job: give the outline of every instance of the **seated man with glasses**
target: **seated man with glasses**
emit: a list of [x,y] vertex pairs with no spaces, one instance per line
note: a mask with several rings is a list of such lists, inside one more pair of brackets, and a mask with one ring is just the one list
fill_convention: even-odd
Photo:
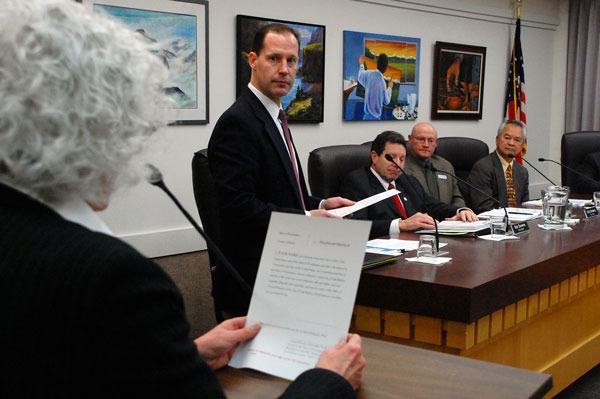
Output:
[[451,175],[455,175],[454,169],[451,163],[445,159],[439,156],[434,154],[437,144],[437,132],[435,128],[432,124],[425,122],[420,122],[415,124],[408,138],[408,143],[407,154],[405,162],[405,172],[415,177],[428,194],[441,202],[454,205],[458,207],[465,207],[465,202],[457,184],[457,180]]

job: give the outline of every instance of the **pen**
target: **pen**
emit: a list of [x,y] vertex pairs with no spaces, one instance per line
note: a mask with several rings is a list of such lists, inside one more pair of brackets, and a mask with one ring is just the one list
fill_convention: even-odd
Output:
[[534,214],[523,212],[507,212],[510,214],[526,215],[532,216]]

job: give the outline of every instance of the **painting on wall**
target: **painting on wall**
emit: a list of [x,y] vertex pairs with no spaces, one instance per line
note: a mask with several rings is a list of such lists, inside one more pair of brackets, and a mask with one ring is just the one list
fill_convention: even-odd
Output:
[[83,4],[91,8],[96,12],[107,14],[123,23],[141,35],[147,40],[158,44],[157,54],[169,70],[169,80],[165,89],[172,101],[165,113],[165,118],[173,124],[204,124],[208,122],[208,3],[204,0],[176,0],[170,1],[148,0],[83,0]]
[[250,68],[248,64],[248,55],[251,51],[253,38],[257,30],[264,25],[276,22],[284,24],[294,29],[299,33],[300,39],[299,60],[294,85],[288,94],[282,98],[282,107],[288,116],[290,122],[318,123],[323,121],[324,107],[324,80],[325,26],[296,22],[271,19],[242,15],[237,15],[237,24],[236,69],[236,96],[237,98],[250,81]]
[[436,42],[434,57],[434,71],[432,91],[432,98],[431,119],[478,120],[482,119],[483,97],[486,49],[483,47],[442,42]]
[[418,118],[420,39],[407,37],[348,31],[343,31],[343,119],[347,121],[368,120],[414,120]]

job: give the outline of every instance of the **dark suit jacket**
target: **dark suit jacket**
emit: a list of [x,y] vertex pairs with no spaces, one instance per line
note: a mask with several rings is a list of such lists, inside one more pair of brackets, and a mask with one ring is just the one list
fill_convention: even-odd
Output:
[[[0,312],[2,319],[0,331],[1,359],[0,398],[220,398],[224,396],[215,374],[199,356],[196,346],[188,336],[189,329],[181,296],[175,285],[161,268],[118,239],[91,231],[77,224],[67,221],[48,207],[0,183]],[[285,395],[292,397],[353,397],[352,387],[337,374],[319,368],[303,373],[288,389]]]
[[[499,201],[504,207],[508,206],[506,182],[500,159],[495,151],[476,162],[473,167],[469,176],[468,181],[473,185]],[[513,161],[513,178],[516,195],[517,206],[524,202],[529,200],[529,194],[528,185],[529,185],[527,169]],[[471,202],[471,206],[477,214],[497,207],[496,203],[475,190],[471,189],[470,194]]]
[[[597,181],[600,181],[600,152],[594,152],[587,155],[576,169],[585,175]],[[583,194],[591,194],[596,191],[600,191],[600,182],[594,182],[588,179],[575,175],[575,182],[573,183],[572,192]]]
[[[216,184],[222,230],[222,249],[225,255],[252,287],[254,284],[271,212],[303,213],[295,179],[285,144],[275,124],[267,111],[250,89],[245,88],[240,97],[217,121],[208,146],[208,157],[210,169]],[[250,297],[242,292],[236,283],[217,267],[216,286],[213,291],[221,300],[224,309],[233,314],[246,314]],[[309,196],[300,164],[300,160],[296,156],[299,169],[301,187],[308,210],[318,207],[319,200]]]
[[[433,217],[439,220],[454,216],[459,208],[453,205],[440,202],[426,193],[416,178],[403,174],[394,182],[400,193],[406,212],[409,217],[418,212],[427,212]],[[352,171],[343,181],[341,187],[341,196],[357,201],[385,191],[378,179],[371,173],[370,166]],[[357,219],[371,220],[372,224],[370,234],[370,238],[388,235],[390,224],[393,220],[402,217],[391,197],[355,213],[353,217]]]

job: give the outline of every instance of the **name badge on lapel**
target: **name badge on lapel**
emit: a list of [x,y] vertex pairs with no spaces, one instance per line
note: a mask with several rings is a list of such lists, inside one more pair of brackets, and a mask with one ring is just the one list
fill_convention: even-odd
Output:
[[447,175],[443,174],[437,174],[437,178],[441,180],[446,180],[448,179]]

